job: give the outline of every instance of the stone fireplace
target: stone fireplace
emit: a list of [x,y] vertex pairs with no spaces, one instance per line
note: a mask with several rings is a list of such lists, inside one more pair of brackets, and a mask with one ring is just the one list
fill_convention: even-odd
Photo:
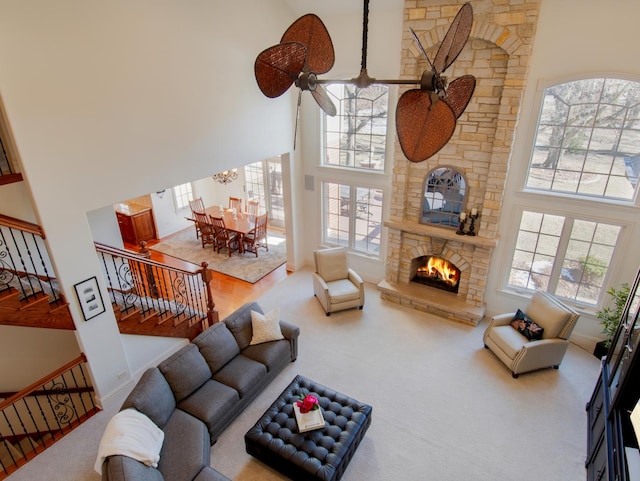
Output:
[[[384,223],[388,233],[385,279],[378,286],[384,299],[476,326],[485,313],[485,287],[492,253],[498,241],[497,234],[512,143],[539,11],[539,0],[485,0],[471,3],[474,10],[474,21],[470,38],[459,57],[445,73],[451,79],[470,74],[476,76],[477,86],[468,107],[458,120],[456,129],[449,143],[434,156],[422,162],[412,163],[405,158],[396,138],[390,219]],[[425,178],[430,170],[442,166],[451,166],[462,171],[469,183],[464,211],[478,210],[479,216],[475,225],[477,235],[456,235],[455,228],[420,223]],[[452,20],[464,2],[458,1],[452,4],[434,5],[432,0],[405,1],[403,37],[402,78],[417,78],[429,67],[410,34],[409,26],[416,32],[429,57],[433,58]],[[457,268],[457,287],[447,290],[415,281],[417,260],[432,257],[444,259]]]

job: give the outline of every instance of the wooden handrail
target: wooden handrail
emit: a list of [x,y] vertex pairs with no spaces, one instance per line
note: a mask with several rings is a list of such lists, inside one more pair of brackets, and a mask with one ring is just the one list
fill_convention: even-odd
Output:
[[0,225],[16,229],[33,234],[37,235],[44,239],[45,235],[43,229],[39,225],[32,223],[8,216],[0,214]]
[[27,387],[4,401],[0,402],[0,411],[4,410],[7,407],[14,403],[18,400],[27,396],[38,390],[44,384],[51,381],[74,367],[82,363],[87,361],[86,357],[83,352],[79,357],[73,360],[37,381],[36,381]]
[[147,264],[165,269],[167,269],[185,274],[201,274],[203,271],[203,267],[185,261],[184,264],[194,266],[191,268],[180,268],[161,263],[150,259],[143,254],[137,253],[130,251],[113,247],[102,243],[94,242],[97,251],[120,257],[132,259]]

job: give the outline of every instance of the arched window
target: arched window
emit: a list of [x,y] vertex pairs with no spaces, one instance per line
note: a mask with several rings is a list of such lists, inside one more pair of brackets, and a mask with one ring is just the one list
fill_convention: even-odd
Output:
[[621,79],[595,78],[569,82],[552,86],[546,89],[525,187],[532,189],[569,193],[583,196],[630,200],[634,199],[640,167],[640,83]]
[[427,224],[436,224],[441,226],[456,227],[459,223],[458,218],[465,205],[467,186],[466,180],[462,172],[452,167],[447,166],[433,169],[426,175],[423,190],[423,205],[420,218],[420,223]]

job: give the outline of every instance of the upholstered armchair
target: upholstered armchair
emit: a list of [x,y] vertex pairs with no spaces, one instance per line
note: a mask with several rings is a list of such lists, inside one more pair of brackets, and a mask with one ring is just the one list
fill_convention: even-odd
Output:
[[345,248],[339,247],[318,250],[314,251],[315,269],[313,276],[313,283],[314,293],[328,316],[333,312],[357,307],[362,310],[364,303],[364,283],[358,274],[348,266],[347,252]]
[[492,318],[483,336],[485,348],[490,349],[511,371],[515,379],[522,373],[549,367],[559,368],[569,344],[568,340],[578,319],[579,314],[548,293],[536,291],[524,311],[520,311],[497,315]]

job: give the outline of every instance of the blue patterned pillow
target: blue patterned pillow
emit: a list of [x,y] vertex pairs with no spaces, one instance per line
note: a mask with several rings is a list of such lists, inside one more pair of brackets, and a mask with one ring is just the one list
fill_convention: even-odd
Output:
[[544,331],[544,329],[536,323],[523,312],[519,308],[516,314],[510,324],[515,329],[523,335],[530,340],[537,340],[541,339]]

